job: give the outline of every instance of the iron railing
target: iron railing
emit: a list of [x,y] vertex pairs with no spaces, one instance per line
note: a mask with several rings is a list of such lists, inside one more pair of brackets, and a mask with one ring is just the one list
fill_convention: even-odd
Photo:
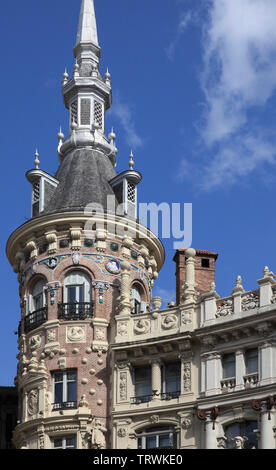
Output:
[[29,314],[24,318],[24,329],[25,333],[27,333],[33,330],[38,327],[42,324],[46,322],[48,318],[48,309],[46,305],[45,307],[44,307]]
[[177,398],[180,396],[181,392],[182,391],[174,391],[172,392],[165,392],[160,394],[160,395],[161,400],[168,400],[172,399]]
[[147,395],[143,396],[131,397],[130,400],[131,403],[134,404],[146,403],[151,401],[153,397],[153,395]]
[[70,320],[83,320],[87,318],[92,318],[93,316],[93,302],[73,302],[71,303],[62,303],[58,304],[58,317],[59,319]]
[[57,410],[61,410],[76,409],[77,407],[77,402],[75,401],[70,401],[72,402],[68,402],[54,403],[53,406],[53,411]]

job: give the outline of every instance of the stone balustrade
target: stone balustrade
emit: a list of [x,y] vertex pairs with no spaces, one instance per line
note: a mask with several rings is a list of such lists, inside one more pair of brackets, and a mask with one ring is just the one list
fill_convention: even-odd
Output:
[[191,331],[195,328],[195,312],[190,308],[184,307],[180,307],[175,309],[171,308],[166,310],[160,311],[155,310],[149,313],[121,315],[115,317],[116,321],[116,326],[115,343],[122,343],[130,341],[136,341],[145,340],[150,338],[163,337],[169,335],[177,335],[175,334]]
[[221,385],[222,394],[223,393],[228,392],[233,390],[234,389],[236,385],[236,381],[235,377],[231,377],[233,378],[227,378],[220,381]]
[[244,376],[244,382],[245,388],[250,388],[257,385],[258,383],[258,374],[257,372],[255,373],[248,374]]

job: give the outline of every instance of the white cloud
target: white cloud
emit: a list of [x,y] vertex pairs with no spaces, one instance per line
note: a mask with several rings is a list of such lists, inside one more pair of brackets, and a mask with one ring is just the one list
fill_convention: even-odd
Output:
[[175,50],[181,38],[181,37],[193,19],[193,16],[191,11],[187,11],[181,15],[176,32],[175,36],[174,37],[167,47],[165,48],[165,52],[170,60],[173,60],[174,56]]
[[133,116],[133,112],[130,106],[123,102],[118,94],[114,97],[114,102],[111,110],[111,114],[115,115],[119,120],[124,130],[126,139],[128,143],[132,149],[136,149],[140,147],[144,144],[144,140],[138,133],[135,127],[134,117]]
[[208,0],[208,19],[204,26],[202,43],[203,51],[203,70],[200,83],[205,97],[205,104],[201,124],[199,129],[203,151],[208,157],[195,167],[195,161],[189,167],[186,160],[182,160],[179,176],[183,180],[189,171],[196,172],[200,187],[207,190],[239,182],[258,169],[262,170],[275,162],[276,148],[276,135],[272,125],[262,124],[262,117],[268,103],[273,96],[276,88],[276,0]]

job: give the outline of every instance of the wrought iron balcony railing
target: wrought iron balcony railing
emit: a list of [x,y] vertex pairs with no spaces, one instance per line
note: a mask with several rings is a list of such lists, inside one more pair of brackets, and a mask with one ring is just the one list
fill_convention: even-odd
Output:
[[76,409],[77,407],[77,402],[75,401],[71,401],[73,402],[68,402],[54,403],[53,406],[53,411],[57,410],[61,410]]
[[45,307],[44,307],[29,314],[24,318],[24,329],[25,333],[27,333],[33,330],[38,327],[42,324],[46,322],[48,318],[48,309],[46,305]]
[[160,395],[161,400],[168,400],[172,399],[177,398],[180,396],[181,392],[182,391],[174,391],[172,392],[165,392],[160,394]]
[[146,403],[152,400],[153,396],[154,395],[147,395],[143,396],[131,397],[130,400],[131,403],[134,404]]
[[87,318],[92,318],[93,316],[93,302],[74,302],[72,303],[62,303],[58,304],[58,317],[59,319],[70,320],[83,320]]

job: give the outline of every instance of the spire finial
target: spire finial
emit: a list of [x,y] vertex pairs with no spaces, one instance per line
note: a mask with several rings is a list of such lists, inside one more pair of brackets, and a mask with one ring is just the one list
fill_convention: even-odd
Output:
[[111,76],[109,72],[109,71],[108,67],[107,70],[105,74],[105,83],[110,86],[111,84],[110,78]]
[[36,169],[40,169],[39,168],[40,163],[38,150],[36,148],[35,157],[34,164]]
[[133,170],[134,164],[135,163],[134,160],[134,156],[132,150],[131,151],[129,158],[129,166],[130,170]]
[[80,14],[78,31],[77,38],[76,46],[82,43],[91,43],[96,46],[98,46],[98,36],[97,31],[96,18],[94,4],[94,0],[82,0],[81,10]]
[[65,68],[65,70],[63,74],[63,80],[62,84],[65,85],[68,81],[69,75],[67,71],[67,68]]

